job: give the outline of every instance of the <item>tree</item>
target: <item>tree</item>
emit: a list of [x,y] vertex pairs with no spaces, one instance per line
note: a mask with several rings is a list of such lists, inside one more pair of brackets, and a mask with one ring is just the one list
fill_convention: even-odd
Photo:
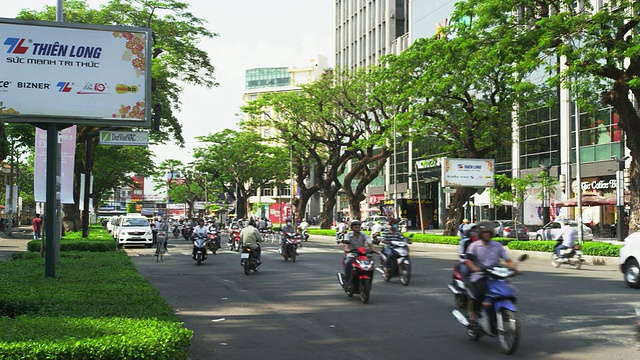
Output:
[[204,146],[194,150],[194,156],[198,169],[209,174],[217,174],[217,181],[232,185],[236,196],[236,213],[238,217],[246,217],[249,211],[247,206],[248,198],[259,189],[273,182],[281,182],[289,176],[289,152],[280,147],[266,144],[259,134],[251,131],[238,131],[227,129],[217,133],[196,137]]
[[512,218],[515,223],[519,216],[519,210],[530,194],[530,189],[536,185],[536,178],[533,174],[528,174],[522,177],[517,177],[513,178],[502,174],[495,175],[496,188],[490,188],[489,191],[491,201],[494,206],[502,206],[506,202],[511,203],[513,207]]
[[[412,102],[411,111],[398,117],[401,128],[411,127],[413,139],[436,137],[440,139],[438,152],[450,157],[469,158],[482,158],[494,156],[498,150],[510,144],[511,138],[512,113],[516,107],[524,110],[527,103],[535,103],[535,86],[525,78],[535,69],[538,63],[524,61],[525,45],[534,41],[527,35],[522,36],[519,28],[483,28],[478,21],[469,25],[464,19],[466,13],[458,11],[452,15],[452,25],[445,29],[444,37],[439,39],[435,37],[419,39],[407,50],[398,56],[389,56],[386,60],[391,75],[386,85],[396,89],[388,93],[410,98]],[[454,235],[462,216],[461,208],[466,200],[464,188],[459,188],[452,197],[447,213],[445,234]]]
[[[210,61],[208,54],[197,46],[200,39],[218,36],[204,27],[205,21],[188,11],[189,3],[172,0],[112,0],[98,10],[91,9],[85,0],[68,0],[63,3],[68,22],[110,25],[125,25],[151,28],[153,37],[152,62],[152,103],[161,105],[160,120],[160,131],[151,131],[150,138],[153,143],[163,143],[173,138],[178,144],[183,144],[182,127],[174,113],[180,109],[180,95],[182,91],[182,83],[210,87],[217,85],[213,77],[214,68]],[[56,21],[56,6],[46,6],[43,11],[23,10],[16,17],[25,20],[35,20]],[[88,126],[78,128],[77,142],[83,144],[92,137],[99,128]],[[79,219],[78,206],[65,206],[65,222],[75,224]],[[75,178],[79,179],[80,173],[87,169],[95,172],[91,163],[85,164],[77,158]],[[4,134],[0,126],[0,139],[5,139]],[[75,192],[78,192],[79,182],[75,182]],[[0,140],[0,156],[2,156],[2,140]]]

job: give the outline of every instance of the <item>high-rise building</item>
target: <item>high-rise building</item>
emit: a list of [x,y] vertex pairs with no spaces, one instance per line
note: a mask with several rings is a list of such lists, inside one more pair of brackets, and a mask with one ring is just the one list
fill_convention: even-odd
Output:
[[377,63],[378,59],[382,56],[389,53],[398,53],[406,49],[408,43],[409,21],[409,9],[408,0],[335,0],[335,45],[336,49],[335,58],[336,67],[352,68],[366,66]]

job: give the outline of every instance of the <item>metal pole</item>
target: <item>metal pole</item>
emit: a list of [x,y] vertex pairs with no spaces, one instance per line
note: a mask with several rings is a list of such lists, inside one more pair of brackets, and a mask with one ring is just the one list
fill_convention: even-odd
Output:
[[548,187],[549,177],[549,171],[552,165],[550,162],[548,165],[539,165],[543,170],[545,174],[545,177],[542,183],[543,199],[543,222],[546,226],[550,221],[549,206],[550,208],[550,195]]
[[46,168],[47,172],[46,185],[46,197],[44,226],[46,235],[45,248],[45,277],[54,277],[56,260],[55,252],[56,242],[56,228],[55,224],[57,220],[55,216],[56,212],[56,167],[56,162],[60,162],[58,143],[58,129],[57,124],[47,124],[47,153]]
[[418,194],[418,199],[419,219],[421,233],[424,234],[424,229],[423,218],[422,207],[421,198],[420,185],[419,181],[417,163],[415,166],[416,186]]
[[580,111],[578,103],[578,85],[574,78],[575,88],[574,102],[575,110],[574,119],[575,123],[576,163],[576,171],[577,193],[577,208],[578,212],[577,216],[578,228],[578,238],[580,244],[583,240],[582,203],[581,176],[580,147]]
[[397,162],[396,135],[397,137],[396,128],[396,120],[394,116],[393,127],[393,150],[394,172],[394,199],[395,215],[396,219],[400,220],[400,213],[398,205],[398,201],[397,192],[398,194],[397,185]]
[[13,208],[14,200],[14,190],[13,192],[14,186],[14,169],[13,171],[14,163],[14,141],[12,138],[11,142],[10,157],[10,166],[9,189],[9,202],[10,203],[6,204],[9,211],[7,212],[8,222],[8,235],[12,236],[13,221],[14,207]]
[[292,225],[295,226],[295,212],[293,206],[294,187],[293,172],[293,149],[291,144],[290,149],[290,184],[291,182],[290,191],[290,205],[291,217]]
[[85,144],[86,149],[85,160],[85,171],[84,194],[83,203],[84,211],[83,209],[82,228],[82,237],[87,239],[88,235],[89,219],[90,182],[91,172],[92,150],[92,137],[88,137]]

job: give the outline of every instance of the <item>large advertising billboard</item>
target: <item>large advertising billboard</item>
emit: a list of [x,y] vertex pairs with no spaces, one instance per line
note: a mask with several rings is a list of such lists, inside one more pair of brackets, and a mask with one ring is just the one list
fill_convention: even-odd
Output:
[[471,159],[449,158],[442,158],[442,187],[494,187],[494,178],[495,168],[493,159]]
[[151,29],[52,22],[34,22],[0,18],[0,54],[4,55],[0,60],[0,119],[9,122],[46,122],[112,126],[128,126],[151,127],[150,98],[151,92],[151,66],[150,62],[151,40]]

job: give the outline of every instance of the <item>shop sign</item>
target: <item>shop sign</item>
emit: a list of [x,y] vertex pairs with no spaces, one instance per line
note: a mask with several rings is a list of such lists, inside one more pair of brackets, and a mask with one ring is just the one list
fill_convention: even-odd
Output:
[[370,197],[369,195],[368,201],[370,205],[374,205],[379,204],[380,201],[384,199],[384,195],[371,195]]
[[593,190],[598,190],[613,189],[617,188],[617,181],[614,179],[607,181],[602,180],[598,181],[585,182],[581,182],[581,187],[582,191]]
[[442,187],[494,187],[494,159],[475,159],[443,158],[442,165]]

